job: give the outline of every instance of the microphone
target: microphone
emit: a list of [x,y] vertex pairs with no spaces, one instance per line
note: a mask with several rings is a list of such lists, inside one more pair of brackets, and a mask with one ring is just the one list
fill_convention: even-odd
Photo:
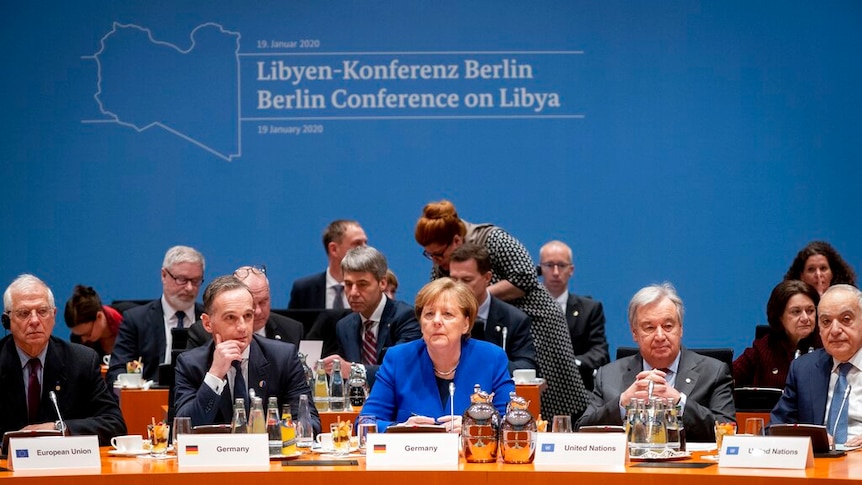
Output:
[[455,387],[454,382],[450,382],[449,385],[450,410],[450,426],[454,431],[454,399]]
[[505,351],[506,348],[507,334],[508,332],[506,327],[505,326],[502,330],[502,346]]
[[831,431],[831,434],[833,438],[832,451],[835,452],[837,444],[835,437],[840,417],[848,401],[852,386],[848,384],[847,388],[845,390],[837,415],[835,422]]
[[53,404],[59,420],[60,424],[60,428],[61,434],[65,435],[66,429],[67,429],[64,421],[60,412],[58,404],[58,400],[55,392],[53,390],[49,392],[49,397]]

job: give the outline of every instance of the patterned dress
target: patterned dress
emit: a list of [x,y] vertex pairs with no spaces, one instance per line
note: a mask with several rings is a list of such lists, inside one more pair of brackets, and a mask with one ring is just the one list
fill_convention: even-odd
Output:
[[[576,420],[588,406],[588,396],[575,360],[571,339],[564,315],[558,305],[543,286],[538,283],[534,262],[523,244],[501,228],[487,224],[475,225],[465,222],[468,228],[465,240],[486,247],[489,253],[492,266],[492,284],[505,279],[525,293],[523,297],[508,301],[531,317],[531,331],[536,346],[539,375],[546,380],[548,387],[541,396],[541,411],[546,420],[555,415],[572,415]],[[448,275],[436,265],[432,269],[431,280]]]

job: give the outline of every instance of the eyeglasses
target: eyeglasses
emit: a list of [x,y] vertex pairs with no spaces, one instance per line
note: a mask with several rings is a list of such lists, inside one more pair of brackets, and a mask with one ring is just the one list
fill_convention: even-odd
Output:
[[423,256],[430,260],[438,259],[442,259],[448,249],[451,245],[451,242],[445,246],[441,252],[436,252],[432,253],[427,251],[428,250],[423,250]]
[[55,307],[44,306],[33,309],[20,309],[7,311],[6,313],[20,321],[28,320],[34,311],[39,319],[43,319],[47,318],[52,315],[54,308]]
[[267,272],[266,265],[253,265],[249,266],[244,266],[238,269],[232,274],[239,279],[243,280],[251,274],[266,275]]
[[203,283],[204,279],[203,277],[194,278],[178,277],[174,276],[167,268],[163,268],[168,275],[173,279],[178,286],[186,286],[189,282],[195,287],[199,287]]
[[556,269],[561,271],[568,268],[573,264],[569,263],[544,262],[539,265],[543,268],[552,271]]

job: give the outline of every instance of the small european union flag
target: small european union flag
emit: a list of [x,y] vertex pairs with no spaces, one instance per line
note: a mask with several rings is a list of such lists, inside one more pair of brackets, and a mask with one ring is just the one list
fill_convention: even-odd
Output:
[[554,447],[555,449],[554,443],[543,443],[541,447],[541,451],[544,452],[554,452]]
[[17,449],[16,452],[16,458],[28,458],[29,454],[27,449]]
[[729,446],[728,445],[726,454],[729,455],[739,455],[739,447],[737,446]]

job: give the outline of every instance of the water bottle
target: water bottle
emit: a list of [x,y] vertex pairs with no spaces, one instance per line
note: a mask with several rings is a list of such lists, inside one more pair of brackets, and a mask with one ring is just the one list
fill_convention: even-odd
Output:
[[646,421],[646,407],[643,400],[634,400],[634,409],[631,420],[629,439],[629,452],[630,456],[639,457],[648,451],[648,441]]
[[308,366],[307,361],[307,355],[299,351],[298,356],[301,363],[306,383],[309,389],[313,389],[315,380],[315,374],[313,370]]
[[262,398],[258,397],[252,398],[252,406],[250,412],[248,426],[248,433],[255,433],[266,434],[266,421],[263,408]]
[[354,363],[351,367],[351,371],[348,383],[348,392],[349,404],[354,408],[361,408],[364,404],[368,394],[366,374],[364,367],[359,364]]
[[668,399],[666,410],[667,440],[667,448],[676,451],[680,451],[680,443],[679,422],[677,412],[677,406],[673,405],[672,399]]
[[664,399],[660,398],[651,398],[648,404],[647,411],[647,433],[649,448],[659,453],[665,449],[667,445],[667,436],[666,415]]
[[280,424],[279,419],[277,398],[273,396],[268,398],[267,413],[266,419],[268,439],[269,441],[269,453],[271,456],[276,455],[280,455],[282,452],[282,444]]
[[280,425],[281,426],[280,433],[281,443],[280,454],[287,456],[291,456],[295,454],[297,450],[296,445],[296,430],[295,425],[292,419],[290,405],[286,404],[282,408],[282,417]]
[[677,424],[679,436],[679,451],[686,451],[686,437],[683,417],[682,412],[682,406],[678,405],[676,406]]
[[341,364],[339,359],[333,359],[333,366],[332,377],[330,385],[330,411],[343,411],[345,408],[345,384],[341,374]]
[[316,370],[317,374],[313,389],[316,408],[320,411],[327,411],[329,408],[329,387],[325,370],[325,365],[323,360],[317,360]]
[[312,424],[308,398],[308,395],[302,394],[299,398],[298,416],[296,422],[296,432],[297,446],[300,448],[311,448],[314,440],[314,432]]
[[231,433],[247,433],[247,424],[244,399],[242,398],[236,398],[234,406],[234,412],[231,424]]

